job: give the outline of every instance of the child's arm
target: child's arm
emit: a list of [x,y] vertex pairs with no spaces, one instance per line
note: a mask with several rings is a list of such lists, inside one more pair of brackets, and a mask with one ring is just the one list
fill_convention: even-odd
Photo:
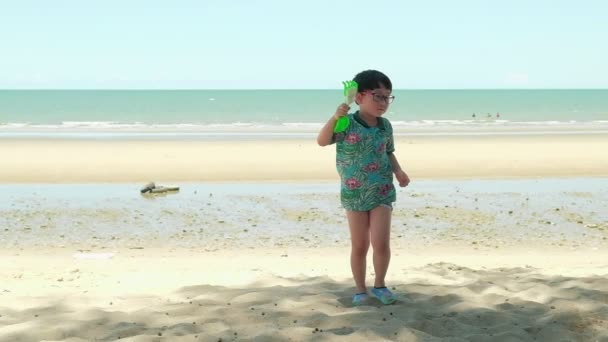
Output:
[[321,146],[326,146],[332,144],[332,140],[334,132],[334,128],[337,120],[341,117],[347,115],[348,111],[351,108],[346,104],[341,104],[337,109],[335,113],[327,122],[323,127],[320,132],[317,138],[317,143]]
[[408,175],[404,172],[399,163],[394,153],[395,150],[394,143],[393,131],[389,121],[386,119],[390,132],[390,136],[386,145],[386,149],[391,165],[392,172],[394,173],[398,181],[400,186],[403,187],[407,186],[410,182]]
[[402,169],[394,153],[389,153],[389,159],[391,163],[392,170],[396,177],[399,182],[399,186],[403,187],[407,186],[410,182],[410,180],[408,176]]
[[390,160],[393,173],[397,173],[398,171],[402,170],[400,165],[394,153],[389,153],[389,160]]

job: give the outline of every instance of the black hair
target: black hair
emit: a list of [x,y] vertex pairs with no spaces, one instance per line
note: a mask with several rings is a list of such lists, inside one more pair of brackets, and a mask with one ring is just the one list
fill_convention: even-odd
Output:
[[358,86],[358,92],[363,92],[376,89],[382,87],[392,91],[392,84],[389,78],[383,73],[379,71],[375,70],[366,70],[359,73],[354,77],[353,81],[357,82]]

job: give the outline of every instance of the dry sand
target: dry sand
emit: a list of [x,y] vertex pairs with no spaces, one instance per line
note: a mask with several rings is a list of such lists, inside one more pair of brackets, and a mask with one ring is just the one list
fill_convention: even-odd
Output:
[[[313,139],[304,140],[206,141],[44,140],[2,139],[0,143],[0,155],[3,161],[0,170],[0,183],[48,183],[102,182],[190,181],[199,182],[222,181],[291,181],[334,180],[338,177],[335,168],[335,147],[318,147]],[[608,135],[592,135],[511,136],[451,137],[425,137],[399,138],[396,142],[396,155],[412,179],[445,178],[454,179],[537,177],[608,176]]]
[[40,250],[35,253],[6,249],[1,259],[2,279],[0,287],[0,341],[64,340],[69,341],[192,341],[245,340],[268,341],[367,341],[386,340],[409,341],[522,341],[592,341],[608,339],[608,251],[582,253],[545,250],[508,250],[470,255],[467,250],[456,250],[445,246],[413,250],[395,250],[388,279],[400,298],[396,305],[384,306],[374,299],[364,306],[354,308],[349,305],[353,289],[347,264],[348,248],[239,250],[206,253],[184,250],[116,250],[111,258],[98,260],[80,259],[65,250]]

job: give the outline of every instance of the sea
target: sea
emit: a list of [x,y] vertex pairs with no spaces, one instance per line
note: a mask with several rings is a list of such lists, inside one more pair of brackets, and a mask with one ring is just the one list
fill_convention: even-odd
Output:
[[[242,137],[313,137],[344,100],[341,89],[318,90],[0,90],[0,138],[88,138],[101,139],[149,137],[232,139]],[[604,134],[608,132],[608,89],[500,90],[394,90],[395,99],[385,116],[391,121],[396,135],[432,135],[543,134]]]

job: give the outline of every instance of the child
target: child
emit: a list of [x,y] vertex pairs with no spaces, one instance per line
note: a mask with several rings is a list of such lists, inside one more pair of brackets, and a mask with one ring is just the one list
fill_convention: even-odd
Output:
[[[355,101],[359,106],[359,111],[347,115],[349,108],[348,104],[341,104],[319,133],[317,141],[320,146],[326,146],[336,142],[336,166],[341,179],[341,202],[346,211],[351,237],[351,250],[350,263],[356,287],[356,292],[351,303],[356,306],[365,303],[369,297],[367,291],[365,282],[366,272],[366,258],[370,243],[373,248],[373,263],[376,276],[372,293],[384,304],[393,304],[397,297],[385,286],[385,276],[390,262],[390,231],[392,204],[396,199],[396,192],[393,182],[393,172],[402,187],[408,186],[410,179],[401,168],[394,154],[394,144],[392,127],[389,121],[381,116],[387,111],[389,105],[394,99],[391,81],[387,76],[377,70],[368,70],[357,74],[353,80],[359,83]],[[350,122],[346,131],[338,133],[333,132],[337,119],[346,115]]]

